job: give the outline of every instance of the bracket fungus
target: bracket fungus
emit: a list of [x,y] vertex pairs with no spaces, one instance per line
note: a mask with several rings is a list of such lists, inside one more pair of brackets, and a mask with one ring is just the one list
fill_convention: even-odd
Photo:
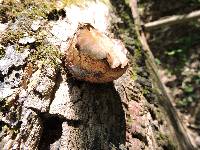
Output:
[[95,83],[101,83],[110,82],[120,77],[126,70],[128,66],[128,60],[126,56],[127,52],[126,48],[120,40],[110,38],[104,34],[100,32],[91,25],[89,24],[85,24],[80,26],[71,41],[69,48],[65,52],[64,60],[64,64],[68,69],[69,71],[75,78]]

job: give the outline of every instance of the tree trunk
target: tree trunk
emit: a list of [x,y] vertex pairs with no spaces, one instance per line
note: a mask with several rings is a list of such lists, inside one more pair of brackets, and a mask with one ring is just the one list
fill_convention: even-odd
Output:
[[[0,143],[0,149],[42,149],[51,149],[80,150],[84,149],[95,150],[119,149],[124,150],[137,150],[144,149],[148,150],[163,149],[181,149],[176,139],[173,127],[170,123],[166,113],[159,104],[158,99],[160,94],[155,92],[154,84],[147,66],[145,62],[145,57],[137,38],[133,26],[133,22],[130,9],[123,1],[114,1],[95,2],[89,1],[84,4],[79,4],[65,6],[59,1],[51,5],[44,0],[38,4],[31,2],[22,2],[18,8],[22,7],[24,10],[16,10],[18,13],[9,14],[9,7],[6,2],[2,2],[2,10],[7,16],[1,16],[2,26],[6,26],[4,30],[0,31],[1,38],[0,83],[1,126]],[[123,41],[129,51],[129,67],[125,73],[118,79],[110,83],[95,84],[84,81],[80,81],[70,75],[62,63],[62,54],[76,31],[79,23],[90,23],[98,30]],[[17,1],[10,6],[19,5]],[[25,7],[33,5],[32,9]],[[56,7],[61,10],[52,9]],[[12,23],[9,19],[13,19]],[[46,10],[43,9],[45,5]]]

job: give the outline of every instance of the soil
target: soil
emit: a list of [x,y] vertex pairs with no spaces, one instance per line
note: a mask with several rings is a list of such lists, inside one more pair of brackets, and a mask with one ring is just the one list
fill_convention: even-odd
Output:
[[[150,31],[147,34],[149,44],[152,51],[156,59],[156,61],[159,67],[159,72],[161,77],[167,88],[168,92],[172,97],[173,101],[172,102],[178,112],[180,118],[183,122],[185,126],[192,143],[196,148],[200,148],[200,43],[200,20],[196,20],[182,24],[178,24]],[[169,1],[162,0],[158,1],[156,0],[152,0],[151,2],[144,0],[140,1],[140,6],[141,16],[144,22],[148,22],[172,15],[183,14],[199,9],[200,9],[200,2],[197,0],[183,0],[179,1],[167,0]]]

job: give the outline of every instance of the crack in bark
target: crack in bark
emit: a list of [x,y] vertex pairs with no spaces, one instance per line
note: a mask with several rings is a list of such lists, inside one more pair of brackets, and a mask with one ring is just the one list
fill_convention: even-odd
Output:
[[77,128],[84,122],[80,120],[76,120],[66,119],[69,126],[73,126],[73,127]]
[[50,145],[53,143],[54,143],[60,139],[62,135],[62,124],[64,121],[64,119],[62,119],[58,116],[56,115],[52,115],[52,116],[48,114],[48,118],[47,116],[45,116],[47,113],[40,115],[42,117],[43,123],[42,121],[43,127],[43,133],[42,133],[40,142],[38,148],[40,149],[38,150],[50,149]]
[[132,137],[135,138],[136,138],[145,143],[146,146],[148,146],[148,141],[146,136],[141,134],[142,133],[137,132],[136,133],[132,133]]
[[55,97],[55,94],[56,92],[59,88],[60,84],[63,80],[61,74],[61,70],[57,70],[56,72],[56,76],[54,80],[55,80],[55,84],[50,95],[50,102],[49,106],[47,110],[49,111],[50,109],[50,107]]

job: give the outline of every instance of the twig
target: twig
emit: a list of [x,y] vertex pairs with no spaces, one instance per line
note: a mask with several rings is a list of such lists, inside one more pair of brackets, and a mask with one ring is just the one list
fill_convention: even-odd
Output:
[[176,15],[165,18],[166,19],[161,19],[156,21],[150,22],[145,24],[144,26],[146,30],[151,30],[157,28],[164,27],[162,26],[167,26],[175,24],[177,24],[189,21],[198,19],[199,17],[200,19],[200,10],[196,10],[198,11],[194,11],[188,14],[180,15]]

